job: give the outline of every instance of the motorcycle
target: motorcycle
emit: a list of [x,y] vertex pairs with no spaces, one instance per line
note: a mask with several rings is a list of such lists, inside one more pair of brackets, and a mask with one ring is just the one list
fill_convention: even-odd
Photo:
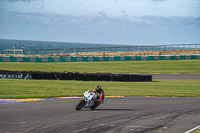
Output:
[[89,91],[85,91],[84,94],[83,99],[80,101],[78,103],[75,108],[77,110],[79,110],[83,108],[91,108],[89,109],[93,110],[99,105],[95,103],[94,100],[97,99],[97,94],[95,92]]

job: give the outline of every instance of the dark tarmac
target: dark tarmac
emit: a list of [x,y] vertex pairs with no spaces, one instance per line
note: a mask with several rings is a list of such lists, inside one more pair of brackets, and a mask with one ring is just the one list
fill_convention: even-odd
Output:
[[[28,101],[24,102],[11,100],[0,100],[0,133],[91,133],[131,133],[186,133],[190,130],[200,126],[200,97],[143,97],[135,96],[137,97],[106,97],[104,104],[100,105],[96,110],[84,109],[78,111],[74,110],[76,105],[82,98],[52,98],[36,101]],[[200,74],[152,74],[154,79],[200,79]]]
[[185,73],[177,74],[165,73],[161,73],[159,74],[151,74],[153,79],[200,79],[200,74],[195,74]]
[[6,101],[0,101],[0,133],[10,132],[35,133],[88,133],[92,132],[101,133],[127,133],[131,132],[136,133],[160,133],[158,132],[167,133],[183,133],[195,127],[200,125],[200,108],[199,104],[200,102],[200,98],[180,97],[181,98],[173,97],[134,97],[105,97],[105,103],[99,106],[96,110],[92,110],[84,108],[82,110],[78,111],[75,110],[75,106],[81,98],[70,98],[66,99],[58,98],[52,98],[40,101],[28,102]]

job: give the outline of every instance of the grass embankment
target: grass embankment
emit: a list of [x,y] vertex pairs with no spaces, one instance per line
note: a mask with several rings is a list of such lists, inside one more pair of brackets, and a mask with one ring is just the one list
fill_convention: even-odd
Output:
[[70,72],[78,72],[82,73],[87,72],[99,72],[120,73],[200,73],[200,62],[199,58],[194,60],[164,60],[134,61],[114,61],[94,62],[50,62],[46,63],[38,62],[0,62],[0,70],[20,70],[24,71],[28,70],[35,71],[46,71],[63,72],[66,70]]
[[200,97],[200,80],[187,80],[183,79],[179,80],[175,79],[172,80],[168,79],[154,79],[153,82],[116,82],[108,81],[110,82],[102,81],[83,81],[61,80],[26,80],[20,79],[22,80],[14,79],[0,79],[0,98],[29,98],[52,97],[58,97],[69,96],[67,97],[76,96],[82,96],[84,91],[91,89],[94,89],[96,85],[101,85],[105,92],[106,96],[150,96],[173,97]]
[[[30,80],[4,79],[0,79],[0,98],[32,98],[49,97],[72,96],[82,96],[84,91],[89,89],[93,89],[97,85],[101,85],[105,91],[106,96],[150,96],[173,97],[200,97],[200,80],[187,80],[183,79],[179,80],[159,79],[153,79],[154,82],[116,82],[108,81],[110,82],[102,81],[81,81],[59,80]],[[0,70],[17,70],[48,71],[52,71],[63,72],[66,70],[72,72],[99,72],[122,73],[200,73],[200,60],[156,60],[152,61],[119,61],[97,62],[56,62],[50,63],[28,62],[0,62]]]
[[192,132],[193,133],[200,133],[200,129],[197,130]]

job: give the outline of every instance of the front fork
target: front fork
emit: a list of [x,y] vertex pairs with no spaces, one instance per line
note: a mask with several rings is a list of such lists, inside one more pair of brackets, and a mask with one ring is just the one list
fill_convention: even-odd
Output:
[[87,101],[86,99],[87,104],[86,102],[86,106],[85,104],[84,108],[89,108],[93,106],[94,105],[94,101],[92,100]]

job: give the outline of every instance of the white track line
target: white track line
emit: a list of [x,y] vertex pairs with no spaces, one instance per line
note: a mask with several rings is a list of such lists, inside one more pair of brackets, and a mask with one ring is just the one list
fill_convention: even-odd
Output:
[[200,125],[192,129],[185,132],[183,133],[189,133],[199,128],[200,128]]

